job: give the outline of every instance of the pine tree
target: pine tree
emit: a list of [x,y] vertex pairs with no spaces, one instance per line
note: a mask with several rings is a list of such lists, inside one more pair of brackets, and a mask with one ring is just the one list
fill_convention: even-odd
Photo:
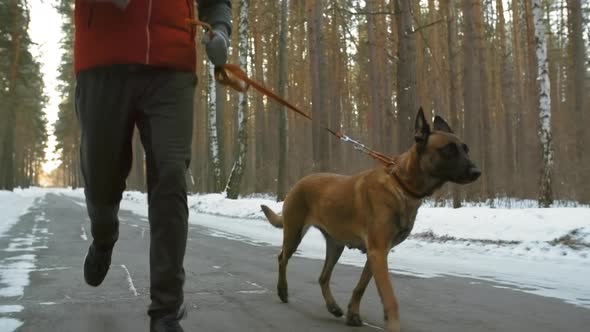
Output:
[[[288,122],[287,111],[284,107],[280,107],[279,112],[279,121],[278,125],[279,131],[279,155],[278,164],[277,187],[277,200],[282,201],[286,197],[287,189],[287,175],[289,170],[287,161],[288,151],[287,134],[288,136]],[[278,68],[279,74],[277,91],[279,95],[284,96],[286,91],[286,74],[287,76],[286,52],[287,44],[288,0],[281,0],[281,14],[279,40],[278,63]]]
[[25,186],[38,183],[38,177],[47,137],[45,130],[45,121],[42,111],[46,101],[43,91],[43,82],[41,77],[39,60],[34,59],[28,48],[33,45],[28,34],[29,18],[29,11],[26,1],[12,0],[0,3],[0,115],[2,119],[0,126],[0,189],[12,190],[17,186]]

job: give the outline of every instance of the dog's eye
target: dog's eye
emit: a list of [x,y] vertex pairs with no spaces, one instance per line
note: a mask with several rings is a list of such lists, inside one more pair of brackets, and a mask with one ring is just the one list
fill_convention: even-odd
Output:
[[450,158],[454,157],[458,153],[458,149],[456,145],[457,144],[450,143],[441,148],[440,147],[440,152],[443,157]]
[[462,144],[462,147],[465,153],[467,154],[469,153],[469,149],[467,145],[466,144]]

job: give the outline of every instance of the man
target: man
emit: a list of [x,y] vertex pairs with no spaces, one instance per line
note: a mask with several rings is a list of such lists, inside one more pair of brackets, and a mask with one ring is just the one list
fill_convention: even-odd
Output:
[[[84,278],[91,287],[100,285],[108,272],[113,248],[118,238],[118,211],[132,159],[132,135],[134,126],[138,127],[146,155],[150,233],[150,281],[151,303],[147,313],[151,316],[150,331],[183,331],[179,323],[183,315],[183,287],[185,276],[183,265],[186,245],[188,213],[185,175],[190,159],[192,128],[193,96],[196,82],[195,69],[196,58],[195,29],[188,24],[195,12],[193,0],[75,0],[75,41],[74,54],[76,78],[76,110],[81,129],[81,167],[85,184],[85,194],[93,239],[84,262]],[[206,35],[203,40],[209,58],[216,66],[226,63],[231,27],[231,0],[198,0],[199,18],[212,26],[213,37]]]

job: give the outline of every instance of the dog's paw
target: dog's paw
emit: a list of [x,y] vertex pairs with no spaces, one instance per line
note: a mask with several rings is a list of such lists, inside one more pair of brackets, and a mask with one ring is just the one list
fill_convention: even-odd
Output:
[[283,303],[288,303],[288,289],[285,287],[278,287],[277,289],[279,298],[280,298]]
[[330,313],[336,317],[341,317],[343,316],[343,312],[341,308],[336,304],[335,303],[333,304],[327,305],[327,308]]
[[347,314],[346,325],[351,326],[356,326],[356,327],[364,325],[361,319],[359,314],[356,313],[352,314],[348,313],[350,314]]
[[401,331],[400,324],[399,320],[390,320],[392,321],[388,321],[386,325],[386,331],[389,332],[399,332]]

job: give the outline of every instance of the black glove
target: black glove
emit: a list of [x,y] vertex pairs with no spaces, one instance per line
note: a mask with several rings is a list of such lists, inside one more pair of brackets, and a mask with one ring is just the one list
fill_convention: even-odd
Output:
[[221,66],[227,62],[228,54],[228,50],[230,43],[228,35],[226,28],[222,25],[217,25],[212,28],[212,31],[208,31],[204,33],[201,41],[205,46],[207,55],[212,63],[216,66]]

